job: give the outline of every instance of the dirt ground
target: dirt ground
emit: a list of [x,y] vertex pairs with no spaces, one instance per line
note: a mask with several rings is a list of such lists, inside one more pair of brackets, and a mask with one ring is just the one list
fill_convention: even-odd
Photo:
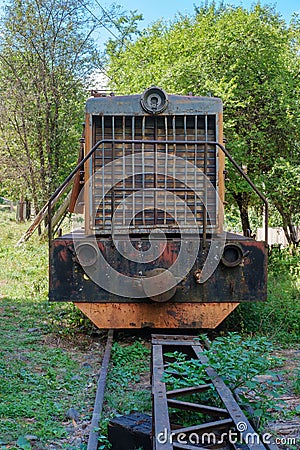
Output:
[[[297,373],[300,377],[300,346],[299,348],[289,349],[284,349],[276,352],[276,356],[283,358],[284,363],[280,371],[282,375],[284,386],[286,392],[279,398],[279,401],[283,402],[283,416],[279,414],[279,418],[269,423],[269,429],[273,431],[278,437],[276,441],[280,449],[300,449],[300,395],[295,393],[295,388],[294,384],[296,379]],[[299,385],[298,389],[300,389],[300,379],[299,381]]]

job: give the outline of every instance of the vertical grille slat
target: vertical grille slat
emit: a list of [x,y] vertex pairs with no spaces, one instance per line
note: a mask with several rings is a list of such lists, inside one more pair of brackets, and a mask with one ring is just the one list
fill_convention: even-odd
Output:
[[[93,169],[95,173],[112,161],[122,158],[122,163],[117,163],[109,181],[110,185],[105,186],[101,179],[101,174],[95,174],[93,184],[93,204],[91,209],[95,211],[93,228],[100,233],[111,233],[112,217],[115,211],[114,228],[123,228],[130,223],[131,231],[147,230],[157,226],[175,232],[179,225],[188,227],[189,219],[184,203],[189,207],[200,226],[213,228],[217,226],[217,213],[216,196],[206,192],[206,185],[198,171],[205,173],[216,188],[217,178],[216,170],[217,166],[215,146],[204,144],[205,141],[217,141],[216,115],[164,115],[156,116],[94,116],[95,127],[94,136],[95,141],[102,139],[116,139],[115,145],[105,143],[96,151],[93,160]],[[196,189],[201,190],[201,197],[207,201],[207,211],[202,202],[195,194]],[[170,191],[183,201],[178,203],[172,195],[165,195],[159,190]],[[149,140],[171,141],[169,143],[147,144]],[[116,142],[117,140],[143,140],[139,143]],[[174,162],[168,163],[168,156],[180,158]],[[102,202],[104,190],[111,187]],[[175,140],[185,141],[182,145],[171,142]],[[199,141],[199,144],[189,144],[189,141]],[[189,163],[197,168],[190,171]],[[130,162],[124,160],[126,156],[131,157]],[[134,155],[140,155],[136,160],[132,159]],[[156,168],[156,176],[152,175]],[[180,177],[180,182],[175,176]],[[210,220],[206,219],[209,214]],[[130,167],[125,166],[130,163]]]

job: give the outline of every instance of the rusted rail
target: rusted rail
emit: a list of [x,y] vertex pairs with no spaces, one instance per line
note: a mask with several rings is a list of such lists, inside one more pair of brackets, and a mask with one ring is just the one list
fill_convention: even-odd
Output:
[[104,394],[106,385],[106,381],[108,370],[113,339],[113,330],[109,330],[108,335],[106,346],[103,359],[99,377],[98,382],[95,401],[93,414],[90,429],[89,439],[88,441],[87,450],[97,450],[98,446],[98,439],[99,433],[98,431],[99,427],[99,423],[101,416],[104,398]]
[[[223,450],[237,449],[248,450],[278,450],[277,445],[272,442],[265,442],[252,426],[237,403],[231,391],[214,369],[208,366],[208,361],[202,350],[199,340],[194,336],[152,335],[152,385],[153,407],[153,450],[171,450],[175,449],[198,450],[212,448]],[[167,390],[166,385],[162,380],[167,360],[165,356],[166,351],[176,351],[184,353],[191,358],[198,359],[206,368],[207,384],[172,390]],[[171,423],[169,412],[170,408],[177,410],[184,410],[190,412],[201,412],[208,420],[203,419],[192,426],[186,426],[176,423],[176,425]],[[190,400],[190,395],[205,392],[209,393],[215,391],[224,405],[220,407],[200,403],[197,399]],[[189,402],[183,399],[189,394]]]

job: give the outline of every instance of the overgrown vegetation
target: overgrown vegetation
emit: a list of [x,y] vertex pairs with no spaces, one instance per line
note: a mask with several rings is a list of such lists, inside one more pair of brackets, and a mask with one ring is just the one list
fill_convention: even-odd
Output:
[[[93,333],[101,338],[101,333],[71,304],[49,304],[47,297],[48,274],[47,243],[34,238],[20,247],[14,247],[26,225],[16,223],[12,213],[0,212],[0,310],[2,321],[0,335],[0,449],[28,449],[43,450],[50,443],[60,442],[60,449],[77,450],[85,446],[70,444],[72,436],[72,421],[65,416],[70,407],[76,408],[80,415],[80,421],[89,420],[94,399],[94,383],[97,379],[101,355],[101,347],[93,349],[92,359],[95,363],[95,374],[89,359],[91,341],[86,338]],[[112,352],[113,367],[109,377],[106,404],[107,419],[101,426],[106,426],[109,417],[137,410],[151,411],[149,385],[149,347],[145,342],[137,340],[127,345],[126,338],[124,343],[115,343]],[[34,444],[24,436],[36,436]],[[106,438],[102,437],[102,444],[106,449]]]
[[[49,305],[47,298],[47,245],[33,239],[22,247],[14,247],[24,225],[16,225],[10,214],[0,212],[0,312],[1,316],[0,347],[0,449],[29,449],[44,450],[49,443],[60,442],[60,448],[79,450],[80,446],[71,444],[74,429],[71,419],[65,415],[71,406],[77,410],[81,421],[88,420],[90,416],[90,406],[93,400],[94,390],[91,380],[93,373],[92,365],[86,363],[86,357],[91,343],[80,332],[77,318],[75,323],[73,309],[68,305]],[[96,348],[94,352],[95,363],[100,360],[101,350]],[[24,437],[29,435],[35,437],[34,442]],[[71,334],[76,325],[77,337]]]
[[123,37],[131,30],[130,23],[141,16],[127,17],[115,3],[105,10],[95,0],[85,0],[78,2],[74,0],[8,0],[1,3],[0,16],[0,91],[1,95],[0,116],[0,147],[0,179],[2,186],[2,194],[12,199],[26,198],[33,203],[36,213],[75,165],[78,157],[78,141],[82,134],[82,124],[85,102],[97,71],[103,72],[101,51],[93,36],[98,40],[104,27],[112,20],[120,30],[119,21],[123,24],[121,32]]
[[[109,60],[108,73],[112,77],[111,86],[122,93],[137,93],[152,85],[160,86],[170,93],[187,95],[191,92],[196,95],[221,97],[224,105],[224,130],[227,141],[227,148],[239,164],[244,167],[251,179],[265,194],[279,214],[288,241],[296,243],[300,240],[295,227],[299,222],[300,171],[299,166],[299,83],[298,76],[300,64],[299,53],[300,33],[299,16],[295,13],[289,25],[272,7],[257,2],[248,8],[210,1],[195,9],[195,14],[190,16],[178,15],[172,22],[161,20],[144,30],[135,40],[110,40],[107,46]],[[243,179],[228,165],[228,177],[226,199],[230,206],[234,204],[239,208],[243,231],[250,229],[249,208],[258,205],[257,198]]]
[[[271,356],[272,346],[265,337],[252,338],[243,337],[236,333],[230,333],[226,336],[216,338],[211,344],[210,349],[203,351],[207,358],[207,364],[203,364],[197,359],[188,359],[185,354],[174,352],[167,356],[175,358],[174,362],[169,363],[164,376],[164,380],[171,389],[175,389],[187,386],[206,384],[208,380],[205,369],[209,366],[215,369],[232,391],[238,389],[241,406],[247,408],[251,407],[257,420],[257,425],[262,426],[273,416],[275,411],[281,409],[278,399],[282,386],[276,375],[271,370],[281,365],[281,360]],[[223,407],[218,395],[215,391],[197,394],[200,403],[207,402],[208,397],[214,406]],[[192,424],[195,417],[187,417],[183,412],[186,425]],[[177,410],[174,416],[178,418],[179,414]],[[196,419],[201,421],[201,413]],[[194,395],[190,401],[195,401]]]
[[[71,423],[64,415],[71,406],[78,407],[82,421],[89,417],[94,391],[90,383],[91,368],[82,364],[83,359],[88,353],[86,335],[97,332],[87,319],[70,304],[49,304],[47,298],[47,244],[34,238],[20,247],[14,246],[26,225],[17,224],[10,213],[0,212],[0,308],[2,319],[0,338],[1,357],[0,372],[1,391],[0,396],[0,441],[3,448],[22,448],[26,434],[35,435],[38,439],[32,448],[39,450],[44,449],[47,442],[58,440],[69,449],[74,448],[69,444],[63,444],[68,438],[67,426]],[[270,259],[269,300],[266,304],[240,305],[238,312],[227,324],[227,329],[237,329],[242,322],[242,332],[266,333],[276,341],[288,344],[299,341],[299,253],[274,250]],[[145,342],[137,340],[129,343],[125,339],[124,343],[115,343],[113,349],[113,364],[106,395],[105,418],[102,424],[103,430],[101,441],[103,448],[108,448],[104,430],[110,417],[138,410],[151,411],[149,384],[149,347]],[[220,373],[232,374],[230,380],[233,385],[248,383],[248,387],[253,386],[251,376],[271,367],[274,360],[261,358],[259,348],[265,353],[269,351],[267,341],[259,337],[240,344],[238,335],[232,335],[213,342],[212,362]],[[266,393],[261,392],[261,406],[256,402],[256,408],[266,411],[269,404],[268,383]],[[197,367],[194,363],[188,370],[191,381],[195,377],[201,378]],[[295,372],[292,381],[295,392],[299,392],[299,374]],[[247,355],[251,355],[254,365],[248,364]],[[248,375],[243,381],[239,378],[244,372]],[[246,401],[252,401],[248,395]]]
[[[128,414],[134,411],[151,411],[151,407],[149,389],[145,389],[145,385],[149,383],[149,357],[150,353],[149,344],[147,347],[143,341],[136,340],[132,345],[127,345],[115,342],[112,349],[112,367],[109,374],[106,396],[106,401],[109,413],[116,415],[121,414]],[[134,385],[142,383],[141,389],[132,389]]]
[[226,330],[237,329],[246,333],[258,333],[266,335],[273,340],[282,343],[300,342],[300,253],[299,249],[284,249],[274,248],[270,254],[268,270],[269,274],[268,285],[268,300],[264,303],[259,302],[248,304],[241,304],[238,308],[227,320],[221,327]]

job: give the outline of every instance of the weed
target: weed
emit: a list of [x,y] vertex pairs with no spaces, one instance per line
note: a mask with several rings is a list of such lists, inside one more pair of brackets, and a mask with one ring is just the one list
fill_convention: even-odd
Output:
[[[294,392],[298,395],[300,395],[300,369],[296,372],[295,377],[295,378],[293,382],[293,386]],[[299,407],[299,411],[300,413],[300,409]]]
[[109,406],[109,412],[113,412],[113,415],[120,414],[128,414],[135,411],[147,411],[151,410],[151,404],[150,391],[144,387],[143,378],[147,377],[149,373],[149,357],[150,351],[141,340],[137,340],[131,345],[127,345],[114,342],[112,349],[112,367],[109,373],[106,394],[106,401]]
[[244,333],[258,333],[266,336],[274,341],[286,344],[300,342],[300,249],[295,249],[291,252],[287,250],[275,251],[270,255],[269,262],[268,299],[266,302],[245,303],[240,305],[219,328],[227,331],[232,330],[238,330]]
[[[239,389],[239,395],[243,407],[251,405],[254,410],[254,416],[258,419],[256,423],[262,427],[270,417],[270,410],[274,411],[277,407],[281,384],[271,369],[281,364],[281,360],[270,356],[271,345],[264,337],[254,338],[243,338],[236,333],[231,333],[226,336],[217,338],[213,341],[209,350],[203,351],[209,360],[206,366],[197,359],[188,360],[186,355],[177,352],[166,355],[176,360],[169,363],[163,378],[170,388],[174,389],[190,385],[206,384],[208,381],[205,369],[209,366],[213,367],[224,380],[231,390]],[[210,399],[214,406],[221,406],[218,395],[213,391],[202,395],[201,399],[196,399],[206,402]],[[185,421],[186,417],[180,418]]]

